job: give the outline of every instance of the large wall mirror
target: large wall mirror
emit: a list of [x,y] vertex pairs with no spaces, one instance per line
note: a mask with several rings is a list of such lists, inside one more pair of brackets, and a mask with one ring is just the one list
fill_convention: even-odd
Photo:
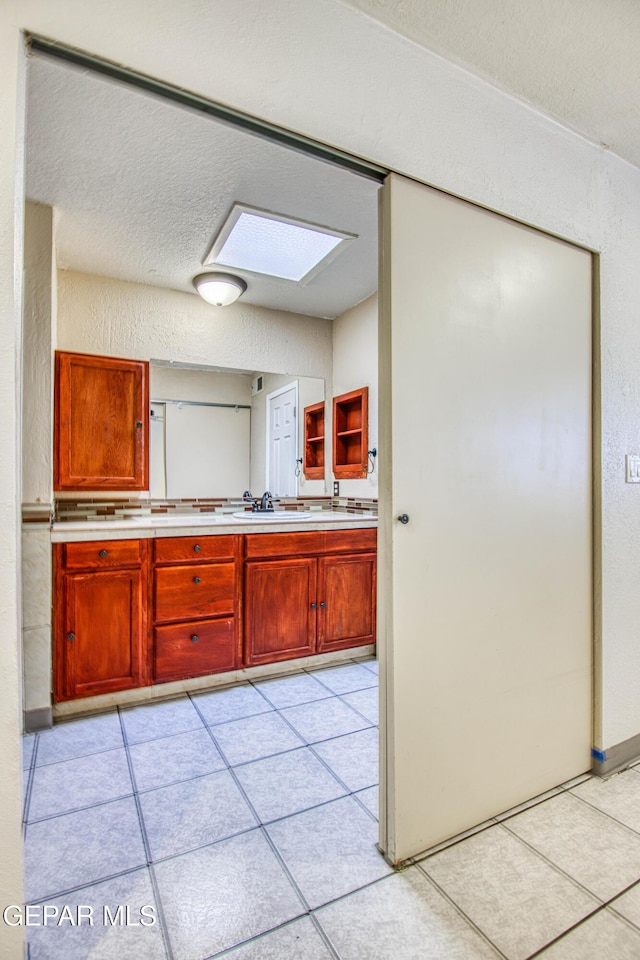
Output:
[[152,498],[240,498],[246,489],[258,496],[269,489],[275,497],[317,496],[325,493],[324,481],[305,479],[299,462],[303,448],[303,411],[305,407],[325,400],[325,380],[293,375],[226,369],[152,360],[150,368],[150,463],[150,493]]

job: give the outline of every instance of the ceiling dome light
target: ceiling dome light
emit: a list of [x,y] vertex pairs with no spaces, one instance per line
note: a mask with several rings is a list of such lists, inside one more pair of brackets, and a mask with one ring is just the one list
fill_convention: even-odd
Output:
[[193,280],[194,287],[203,299],[212,305],[223,306],[233,303],[247,290],[247,283],[239,277],[224,273],[211,272],[198,275]]

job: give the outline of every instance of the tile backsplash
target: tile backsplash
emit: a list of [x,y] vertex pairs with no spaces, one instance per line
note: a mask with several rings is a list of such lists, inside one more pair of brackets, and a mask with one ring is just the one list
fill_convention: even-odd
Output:
[[[149,514],[183,514],[187,517],[195,512],[220,514],[231,513],[244,508],[250,511],[250,506],[241,499],[229,499],[225,498],[168,500],[129,498],[125,497],[109,500],[84,498],[55,500],[53,504],[22,504],[22,522],[58,522],[87,520],[107,522],[133,516]],[[295,511],[337,511],[352,515],[377,516],[377,501],[363,498],[334,497],[295,498],[274,499],[280,509]]]

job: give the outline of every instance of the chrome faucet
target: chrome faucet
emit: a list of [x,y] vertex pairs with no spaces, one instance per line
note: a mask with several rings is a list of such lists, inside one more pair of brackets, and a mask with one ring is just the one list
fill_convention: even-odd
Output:
[[273,506],[272,494],[268,491],[265,491],[261,497],[260,506],[260,511],[273,511],[274,507]]

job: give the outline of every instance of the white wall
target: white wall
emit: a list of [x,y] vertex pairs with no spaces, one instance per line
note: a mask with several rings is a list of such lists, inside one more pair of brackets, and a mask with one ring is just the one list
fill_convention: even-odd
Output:
[[[596,578],[602,585],[601,729],[596,732],[596,744],[608,747],[640,732],[640,699],[637,695],[640,655],[635,626],[640,620],[635,554],[640,532],[639,488],[624,484],[624,454],[638,450],[640,333],[637,316],[640,288],[637,253],[640,248],[640,171],[459,68],[333,0],[319,4],[311,0],[215,0],[185,0],[179,4],[165,0],[116,0],[93,6],[88,17],[85,0],[8,0],[0,9],[0,270],[0,449],[0,634],[5,692],[0,701],[0,735],[7,741],[0,799],[6,811],[0,898],[19,903],[18,758],[16,737],[19,712],[16,503],[18,499],[16,425],[18,414],[16,364],[21,316],[22,200],[23,62],[20,55],[20,31],[25,28],[146,73],[383,164],[601,252],[602,430],[602,495],[598,507],[602,525],[602,552]],[[3,928],[0,937],[15,941],[16,931]],[[316,368],[306,375],[323,376]]]
[[[337,396],[367,386],[368,390],[368,449],[378,448],[378,300],[376,294],[349,310],[333,321],[333,395]],[[372,472],[366,478],[340,481],[340,496],[378,498],[378,481],[377,458],[375,458]],[[332,455],[330,441],[326,452],[330,464]],[[332,405],[328,412],[331,423]]]
[[169,367],[152,364],[150,368],[150,400],[167,399],[201,402],[212,402],[251,405],[251,374],[245,374]]
[[[175,498],[240,496],[249,484],[250,460],[250,413],[251,375],[192,369],[183,369],[152,364],[150,368],[150,396],[153,407],[155,399],[189,401],[185,404],[161,404],[154,409],[162,410],[163,422],[159,426],[152,421],[150,436],[150,496]],[[208,404],[238,404],[238,409],[212,406]]]

